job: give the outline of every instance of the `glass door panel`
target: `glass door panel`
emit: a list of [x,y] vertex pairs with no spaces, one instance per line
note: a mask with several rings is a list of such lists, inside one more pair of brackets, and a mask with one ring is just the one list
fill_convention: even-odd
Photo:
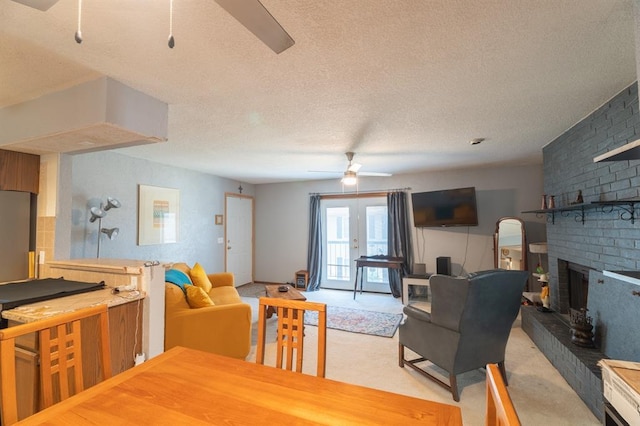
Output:
[[[387,213],[386,200],[383,196],[369,198],[339,199],[322,200],[323,220],[323,278],[321,286],[325,288],[352,290],[354,285],[355,277],[355,259],[361,256],[387,255]],[[388,284],[388,274],[386,269],[366,268],[363,284],[364,291],[390,292]]]

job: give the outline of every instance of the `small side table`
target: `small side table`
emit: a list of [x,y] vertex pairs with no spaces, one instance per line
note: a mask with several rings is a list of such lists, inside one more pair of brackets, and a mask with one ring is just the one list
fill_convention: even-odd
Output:
[[304,291],[306,291],[308,284],[309,276],[308,271],[304,270],[300,270],[295,273],[294,286],[297,289],[301,289]]
[[420,286],[429,286],[429,279],[431,274],[427,274],[425,275],[409,275],[402,278],[402,301],[403,305],[408,305],[409,301],[408,288],[409,285]]

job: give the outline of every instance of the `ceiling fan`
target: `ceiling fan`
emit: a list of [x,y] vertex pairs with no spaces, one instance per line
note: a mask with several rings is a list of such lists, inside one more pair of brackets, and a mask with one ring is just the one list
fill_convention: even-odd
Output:
[[348,162],[347,168],[344,172],[326,171],[311,171],[313,172],[336,173],[342,173],[343,175],[341,180],[344,185],[355,185],[357,182],[357,176],[378,176],[387,177],[393,175],[389,173],[379,172],[358,172],[362,166],[361,164],[353,162],[354,152],[345,152]]
[[[277,54],[282,52],[295,44],[295,42],[263,5],[259,0],[215,0],[219,5],[250,31]],[[45,12],[60,0],[13,0],[13,1]]]

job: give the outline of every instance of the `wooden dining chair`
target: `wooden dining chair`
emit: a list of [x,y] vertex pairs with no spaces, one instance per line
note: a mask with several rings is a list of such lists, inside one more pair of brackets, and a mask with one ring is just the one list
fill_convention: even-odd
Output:
[[486,426],[518,426],[521,424],[512,402],[499,367],[497,364],[487,364],[486,369],[486,397],[487,401],[486,412]]
[[304,311],[318,311],[317,377],[325,377],[326,349],[326,304],[286,299],[262,297],[259,301],[258,339],[256,353],[256,363],[264,364],[267,311],[269,307],[274,307],[278,319],[277,328],[276,367],[293,371],[293,362],[295,354],[295,371],[302,373],[304,337]]
[[44,409],[85,389],[83,374],[83,350],[81,332],[81,320],[92,317],[97,317],[99,330],[97,337],[100,341],[98,354],[102,380],[108,379],[112,375],[109,342],[108,305],[100,305],[94,307],[86,308],[33,322],[15,326],[0,330],[0,413],[3,426],[18,422],[18,407],[16,389],[16,339],[32,333],[38,333],[41,393],[42,397],[40,408]]

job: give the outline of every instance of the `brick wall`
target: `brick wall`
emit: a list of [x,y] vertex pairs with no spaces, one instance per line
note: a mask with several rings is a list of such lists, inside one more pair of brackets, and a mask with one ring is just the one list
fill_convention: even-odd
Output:
[[[544,191],[550,195],[555,195],[557,207],[567,206],[576,199],[580,189],[585,202],[618,200],[640,196],[640,161],[625,161],[593,163],[593,157],[640,138],[640,115],[638,109],[638,85],[634,83],[579,123],[549,144],[543,149],[544,167]],[[547,231],[549,250],[549,265],[552,276],[551,287],[552,306],[558,299],[558,287],[554,283],[554,277],[558,277],[557,258],[567,260],[599,270],[608,269],[640,270],[640,220],[635,224],[620,219],[620,210],[605,213],[597,209],[590,209],[585,212],[584,225],[574,213],[556,216],[554,225],[548,224]]]
[[594,163],[592,158],[640,138],[640,118],[637,83],[634,83],[549,144],[543,150],[544,172],[544,190],[547,195],[555,195],[556,207],[566,207],[575,202],[580,190],[587,208],[573,211],[557,212],[553,216],[547,212],[547,234],[551,308],[556,311],[566,313],[568,309],[568,288],[560,288],[558,279],[568,272],[563,269],[569,261],[593,269],[589,274],[589,288],[588,313],[594,320],[597,348],[578,348],[567,339],[569,331],[565,324],[558,323],[559,317],[545,316],[534,311],[523,313],[523,328],[598,418],[602,418],[602,393],[600,371],[596,364],[598,359],[606,357],[640,361],[640,335],[635,331],[640,324],[640,298],[632,296],[628,288],[638,286],[603,276],[602,270],[640,270],[640,203],[634,212],[639,218],[631,224],[630,213],[618,208],[603,208],[591,206],[592,202],[621,200],[640,197],[640,160]]
[[[593,163],[594,157],[640,138],[640,119],[637,84],[634,83],[548,145],[543,149],[544,167],[544,187],[546,194],[555,195],[557,207],[569,206],[581,189],[585,204],[595,201],[609,201],[640,197],[640,160]],[[547,230],[551,308],[561,312],[567,312],[567,289],[558,286],[558,276],[563,273],[558,269],[559,260],[569,261],[597,270],[640,270],[640,219],[631,224],[628,212],[619,209],[607,210],[589,208],[584,211],[584,224],[579,211],[556,214],[554,223],[548,223]],[[622,300],[598,300],[597,309],[616,309]],[[608,356],[615,356],[615,346],[619,344],[629,345],[628,341],[619,342],[603,339],[610,348],[601,348]],[[629,324],[638,324],[638,318],[636,313],[630,312]],[[623,285],[616,280],[607,280],[607,286]],[[595,321],[602,331],[612,326]],[[640,354],[640,337],[633,340]],[[634,212],[640,217],[640,207]],[[612,291],[604,294],[617,294],[620,292]],[[599,315],[605,319],[611,315]],[[590,299],[589,310],[593,306]]]
[[[625,161],[593,163],[593,157],[640,138],[640,115],[638,111],[638,85],[634,83],[597,110],[548,145],[543,149],[544,167],[544,189],[547,194],[556,196],[557,207],[565,206],[576,199],[577,193],[581,189],[585,202],[618,200],[640,196],[640,161]],[[571,214],[565,217],[556,215],[555,225],[547,226],[550,267],[560,258],[597,269],[640,269],[640,245],[635,244],[640,237],[640,226],[619,219],[619,211],[606,213],[594,209],[586,211],[584,225]],[[557,277],[557,271],[551,270],[552,275]],[[557,299],[558,295],[552,295],[552,300]]]

